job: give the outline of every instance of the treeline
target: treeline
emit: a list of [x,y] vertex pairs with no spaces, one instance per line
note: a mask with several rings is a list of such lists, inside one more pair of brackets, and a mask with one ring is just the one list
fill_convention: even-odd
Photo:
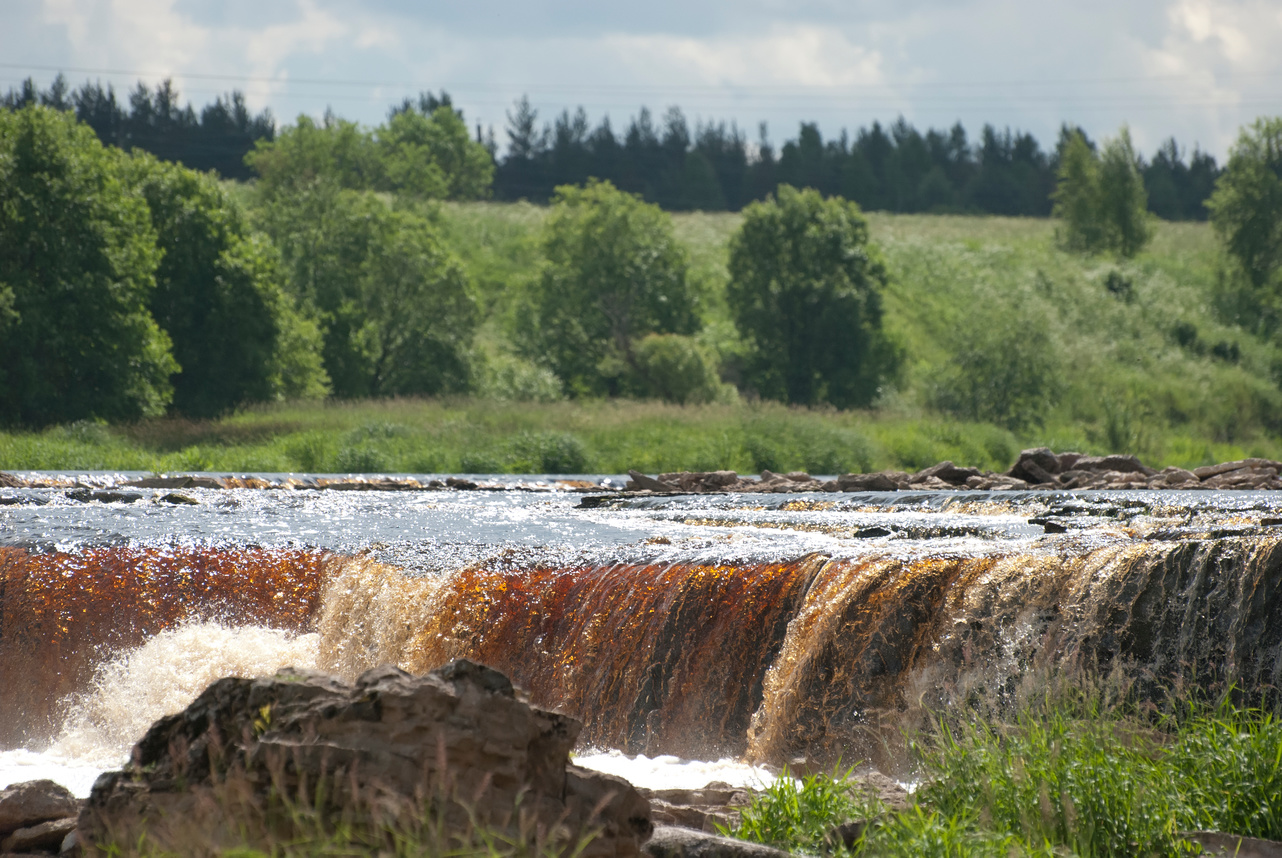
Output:
[[126,150],[140,149],[166,161],[178,162],[197,171],[215,170],[223,177],[246,180],[254,175],[243,159],[258,140],[273,140],[277,126],[269,109],[252,115],[239,90],[220,97],[197,112],[191,105],[181,106],[179,94],[168,79],[151,91],[140,81],[123,104],[112,86],[88,81],[73,91],[60,73],[47,90],[40,91],[30,78],[0,98],[0,106],[15,110],[35,103],[63,111],[73,111],[78,120],[92,128],[102,143]]
[[[882,331],[882,294],[892,275],[856,203],[782,183],[765,200],[748,203],[728,246],[725,280],[695,267],[667,212],[599,178],[557,188],[541,226],[520,240],[521,266],[493,276],[461,248],[486,238],[456,234],[439,199],[478,197],[490,187],[491,155],[447,102],[406,103],[375,130],[329,117],[320,123],[304,118],[246,156],[258,179],[243,187],[150,155],[106,145],[70,112],[39,105],[0,110],[0,423],[37,426],[89,418],[123,421],[169,412],[199,417],[220,415],[249,402],[326,396],[349,398],[460,393],[507,399],[624,396],[690,403],[757,397],[802,405],[869,406],[897,385],[909,354],[898,333]],[[1282,163],[1282,121],[1268,120],[1244,130],[1208,204],[1230,260],[1219,288],[1262,338],[1282,330]],[[1067,137],[1053,192],[1059,242],[1072,252],[1133,257],[1153,234],[1139,162],[1125,128],[1097,150],[1078,132]],[[952,361],[961,374],[941,386],[964,397],[933,396],[932,408],[1014,428],[1037,422],[1055,395],[1047,324],[1034,324],[974,325],[964,333],[984,346]],[[1121,300],[1132,301],[1130,281],[1112,274],[1103,286]]]
[[[962,125],[922,132],[902,118],[887,127],[879,123],[825,141],[816,123],[803,123],[796,138],[774,147],[763,123],[754,142],[736,124],[713,121],[690,124],[681,110],[672,106],[659,120],[645,107],[618,132],[607,115],[594,124],[582,107],[543,122],[524,96],[507,115],[506,150],[500,157],[492,132],[484,142],[492,163],[492,184],[482,191],[498,199],[549,202],[558,186],[602,179],[669,210],[738,211],[752,201],[763,199],[782,183],[856,201],[864,210],[1047,216],[1065,144],[1079,133],[1093,150],[1095,145],[1081,129],[1064,126],[1053,149],[1045,149],[1033,135],[985,125],[974,142]],[[243,160],[257,140],[273,140],[277,128],[269,111],[251,116],[239,91],[219,98],[199,112],[179,105],[179,95],[168,81],[150,91],[140,82],[123,106],[111,88],[88,82],[73,92],[61,75],[43,93],[29,80],[0,99],[0,105],[14,108],[34,103],[73,111],[109,145],[142,149],[162,158],[241,180],[253,175]],[[1188,154],[1171,138],[1138,165],[1148,196],[1149,210],[1167,220],[1205,220],[1205,204],[1221,171],[1214,157],[1197,149]],[[405,101],[389,110],[389,120],[412,106],[425,115],[452,102],[445,92]],[[323,125],[355,127],[328,114]]]

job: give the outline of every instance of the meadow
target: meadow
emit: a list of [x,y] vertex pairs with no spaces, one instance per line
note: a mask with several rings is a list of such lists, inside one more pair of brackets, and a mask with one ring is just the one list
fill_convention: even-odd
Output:
[[[80,423],[33,432],[0,432],[0,469],[465,473],[605,473],[727,468],[745,473],[802,469],[818,475],[888,468],[914,470],[944,459],[988,469],[1005,469],[1023,447],[1138,454],[1148,465],[1190,467],[1247,456],[1282,457],[1282,352],[1234,303],[1216,237],[1207,224],[1160,222],[1150,247],[1132,260],[1077,255],[1058,249],[1054,220],[982,216],[869,214],[871,233],[890,270],[883,322],[903,350],[903,368],[870,410],[795,409],[742,396],[718,403],[686,406],[651,401],[563,399],[552,376],[518,351],[511,333],[523,289],[540,271],[539,229],[548,210],[525,203],[446,203],[433,215],[470,274],[484,317],[474,348],[475,393],[469,397],[275,403],[250,407],[216,420],[154,419],[127,425]],[[719,359],[730,382],[742,347],[725,302],[727,242],[741,219],[736,213],[673,214],[674,233],[687,246],[705,323],[700,339]]]

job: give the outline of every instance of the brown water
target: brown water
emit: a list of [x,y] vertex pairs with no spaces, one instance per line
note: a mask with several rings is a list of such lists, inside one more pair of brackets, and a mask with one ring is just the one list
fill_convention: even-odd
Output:
[[[205,629],[273,630],[286,636],[231,637],[216,646],[288,650],[288,641],[314,634],[288,657],[349,676],[387,661],[420,672],[462,655],[502,668],[536,701],[582,717],[586,744],[708,760],[727,755],[777,763],[802,755],[817,760],[869,758],[904,716],[924,706],[1000,705],[1048,678],[1124,673],[1141,694],[1155,699],[1173,689],[1214,690],[1234,683],[1249,698],[1269,695],[1282,677],[1282,558],[1273,497],[1237,492],[1177,499],[1141,491],[1113,496],[927,497],[673,499],[625,504],[614,510],[578,511],[574,499],[386,495],[351,499],[210,492],[204,509],[179,512],[220,535],[217,540],[158,540],[157,533],[181,524],[165,506],[62,505],[58,499],[3,513],[20,543],[0,547],[0,744],[37,751],[65,731],[95,682],[124,685],[119,660],[165,633],[169,655],[145,662],[157,681]],[[273,513],[277,540],[263,539],[263,517]],[[1043,533],[1048,515],[1068,532]],[[275,662],[246,660],[253,671]]]

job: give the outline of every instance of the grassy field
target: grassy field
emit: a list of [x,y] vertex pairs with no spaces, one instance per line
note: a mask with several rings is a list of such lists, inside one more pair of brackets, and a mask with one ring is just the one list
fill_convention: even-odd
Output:
[[[1236,324],[1218,306],[1222,261],[1208,225],[1159,223],[1153,244],[1133,261],[1077,256],[1057,249],[1053,221],[986,217],[869,214],[872,233],[892,274],[885,299],[886,323],[907,356],[902,373],[868,412],[807,410],[750,402],[684,407],[652,402],[559,402],[555,380],[518,355],[510,334],[520,294],[540,268],[538,232],[547,210],[526,204],[469,203],[444,205],[438,214],[447,239],[470,270],[486,317],[477,339],[478,394],[470,399],[275,404],[255,407],[216,421],[156,420],[129,426],[72,425],[34,433],[0,433],[0,468],[365,472],[588,472],[728,468],[744,472],[797,469],[826,473],[893,467],[912,470],[942,460],[1004,470],[1023,446],[1047,445],[1058,450],[1135,453],[1153,466],[1193,466],[1250,455],[1282,457],[1282,349]],[[689,248],[693,276],[702,291],[705,343],[731,364],[740,346],[724,299],[728,239],[740,221],[736,213],[673,215],[676,236]]]

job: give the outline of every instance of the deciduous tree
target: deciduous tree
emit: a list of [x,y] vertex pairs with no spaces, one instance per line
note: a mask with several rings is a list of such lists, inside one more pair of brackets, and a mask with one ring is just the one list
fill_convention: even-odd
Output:
[[1208,203],[1214,228],[1253,286],[1258,289],[1274,284],[1280,285],[1279,274],[1282,270],[1282,117],[1259,119],[1241,132],[1230,154],[1230,159]]
[[215,178],[136,152],[125,164],[129,182],[146,200],[162,257],[156,273],[157,287],[150,300],[151,314],[170,337],[181,371],[174,379],[173,409],[188,415],[211,418],[246,402],[324,395],[328,383],[321,368],[319,331],[300,317],[282,287],[278,255],[265,237],[252,234],[241,210]]
[[824,199],[818,192],[780,185],[777,196],[747,207],[742,225],[730,241],[730,279],[727,295],[735,323],[751,350],[746,380],[762,397],[809,405],[827,402],[842,408],[869,405],[899,364],[898,352],[882,331],[881,295],[888,275],[877,251],[869,242],[867,223],[856,204],[837,198]]
[[637,377],[636,344],[648,333],[691,334],[699,328],[695,290],[688,274],[687,253],[674,238],[669,216],[637,196],[617,190],[611,183],[592,181],[586,187],[560,186],[542,237],[546,266],[531,290],[530,311],[525,320],[525,344],[531,355],[545,360],[573,395],[621,394]]
[[125,420],[163,413],[172,394],[169,378],[178,368],[170,352],[170,342],[148,311],[160,256],[146,203],[121,177],[120,155],[106,150],[89,127],[77,123],[72,115],[34,104],[18,111],[0,110],[0,326],[0,421],[36,425],[90,418]]

